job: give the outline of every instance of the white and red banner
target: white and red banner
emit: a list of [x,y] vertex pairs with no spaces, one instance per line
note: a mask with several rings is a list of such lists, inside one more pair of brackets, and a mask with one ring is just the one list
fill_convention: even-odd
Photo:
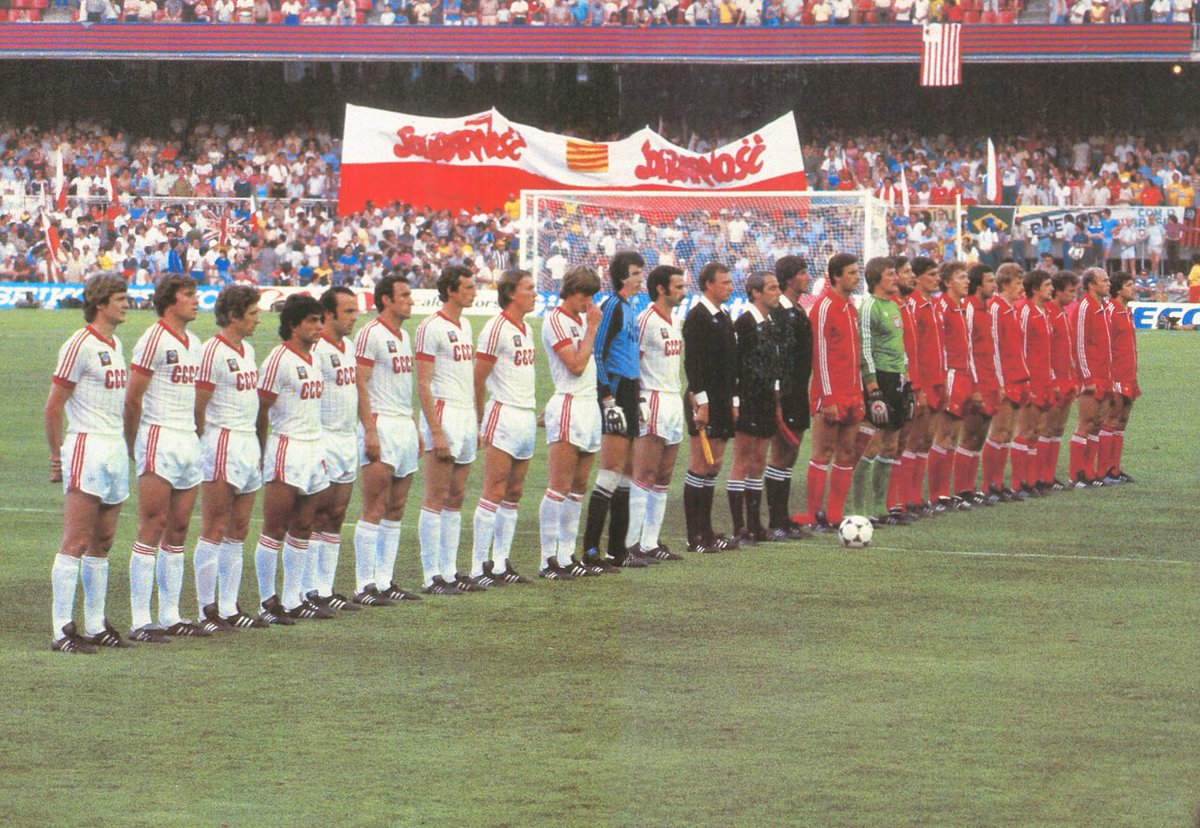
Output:
[[921,86],[956,86],[961,84],[961,71],[962,59],[960,42],[962,25],[957,23],[928,23],[923,27],[922,44]]
[[675,145],[647,127],[623,140],[605,143],[590,142],[511,122],[495,110],[461,118],[428,118],[350,105],[346,107],[338,212],[346,214],[361,210],[369,200],[379,207],[395,200],[436,209],[495,209],[523,189],[710,190],[778,191],[807,189],[799,138],[791,112],[749,135],[707,153],[696,153]]

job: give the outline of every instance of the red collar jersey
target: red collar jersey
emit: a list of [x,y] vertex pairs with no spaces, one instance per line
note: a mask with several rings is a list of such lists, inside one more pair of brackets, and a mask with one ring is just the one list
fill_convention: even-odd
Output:
[[1073,337],[1072,344],[1074,360],[1082,384],[1111,382],[1111,364],[1112,356],[1111,335],[1104,306],[1089,296],[1084,296],[1079,302],[1072,321]]
[[965,315],[972,353],[973,378],[977,385],[988,387],[999,387],[994,363],[994,348],[990,315],[983,300],[975,296],[970,296],[965,301]]
[[1110,312],[1111,346],[1112,357],[1111,366],[1112,380],[1117,383],[1133,385],[1137,379],[1137,349],[1135,331],[1131,310],[1127,306],[1123,308],[1113,301]]
[[946,368],[943,329],[943,322],[937,301],[914,293],[909,300],[913,309],[916,348],[915,359],[910,362],[910,375],[918,378],[920,382],[914,381],[914,387],[926,389],[944,385]]
[[1026,302],[1020,312],[1020,321],[1023,338],[1023,348],[1031,383],[1048,384],[1056,378],[1052,366],[1052,332],[1048,315],[1043,307],[1038,307],[1034,302]]
[[989,303],[989,311],[991,318],[994,355],[993,363],[997,379],[1001,387],[1028,381],[1029,373],[1024,356],[1023,337],[1017,312],[1013,305],[1001,296],[994,296]]
[[1072,382],[1076,374],[1072,362],[1070,345],[1071,335],[1067,312],[1055,302],[1047,302],[1045,306],[1051,329],[1051,366],[1056,382]]
[[947,370],[970,371],[973,378],[975,373],[971,369],[971,355],[970,342],[964,306],[961,302],[955,304],[944,293],[938,300],[940,307],[939,312],[943,321],[945,360]]
[[916,326],[913,306],[907,298],[901,298],[898,293],[893,299],[900,308],[903,327],[903,341],[907,364],[910,384],[914,390],[919,388],[914,367],[916,363]]
[[862,391],[857,313],[853,304],[837,295],[833,290],[826,288],[809,313],[813,326],[813,374],[810,386],[810,402],[818,408],[825,404],[846,405],[848,401],[856,401],[861,405]]

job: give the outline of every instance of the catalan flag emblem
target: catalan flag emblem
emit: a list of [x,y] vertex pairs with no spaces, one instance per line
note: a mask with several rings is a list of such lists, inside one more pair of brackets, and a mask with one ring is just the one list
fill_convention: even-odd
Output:
[[602,143],[594,143],[568,139],[566,150],[566,160],[568,169],[576,172],[603,173],[608,171],[609,167],[608,146]]

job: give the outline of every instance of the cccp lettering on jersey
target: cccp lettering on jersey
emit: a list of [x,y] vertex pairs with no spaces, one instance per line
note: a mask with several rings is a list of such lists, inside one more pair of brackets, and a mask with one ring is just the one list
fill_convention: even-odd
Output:
[[413,358],[410,356],[393,356],[392,361],[393,372],[397,374],[404,373],[412,373],[413,369]]
[[127,371],[124,369],[110,369],[105,371],[104,387],[107,389],[116,389],[125,388],[127,384]]
[[517,366],[526,366],[533,365],[535,361],[535,351],[532,349],[517,349],[514,354],[514,364]]
[[194,384],[198,370],[197,366],[191,365],[175,365],[172,370],[170,381],[173,384]]
[[472,361],[474,354],[474,346],[468,343],[460,343],[453,346],[453,359],[455,362]]
[[336,369],[336,386],[341,387],[356,384],[356,370],[354,366],[341,367]]
[[323,391],[324,382],[319,380],[302,382],[300,390],[300,400],[320,399],[322,395]]
[[239,372],[235,377],[235,387],[237,391],[250,391],[257,388],[257,371],[253,372]]
[[664,342],[664,355],[668,357],[678,356],[682,354],[682,340],[677,340],[674,339]]

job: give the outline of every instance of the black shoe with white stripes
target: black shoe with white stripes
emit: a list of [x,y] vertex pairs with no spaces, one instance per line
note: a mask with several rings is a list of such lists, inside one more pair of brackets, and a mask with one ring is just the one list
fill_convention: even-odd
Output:
[[240,606],[236,606],[236,612],[229,616],[225,616],[223,620],[234,629],[261,629],[269,627],[269,623],[259,618],[249,616],[242,611]]
[[614,559],[608,557],[600,553],[598,549],[590,549],[583,552],[579,559],[580,563],[592,569],[598,569],[604,574],[619,574],[621,570]]
[[146,643],[168,643],[172,641],[171,637],[167,635],[164,629],[156,625],[151,624],[132,629],[127,637],[130,641]]
[[288,614],[277,595],[273,595],[261,604],[262,610],[259,615],[258,618],[270,625],[287,626],[293,626],[296,622]]
[[220,633],[232,631],[233,627],[220,617],[217,605],[214,602],[203,607],[200,617],[197,622],[202,628],[211,633]]
[[289,617],[294,620],[328,620],[336,617],[334,611],[326,607],[320,606],[307,599],[290,610],[286,611]]
[[96,651],[94,646],[78,634],[76,625],[72,620],[62,628],[62,635],[52,641],[52,651],[74,654],[92,654]]
[[431,583],[423,588],[423,593],[429,595],[459,595],[463,594],[457,587],[450,583],[447,583],[441,575],[437,575],[432,578]]
[[530,579],[519,574],[512,567],[510,562],[506,564],[505,570],[498,572],[494,570],[494,562],[490,561],[484,563],[483,567],[486,574],[487,574],[499,583],[506,585],[517,584],[525,584],[532,583]]
[[487,587],[481,584],[475,579],[460,572],[456,572],[454,580],[451,585],[455,587],[461,592],[483,592],[487,591]]
[[591,577],[598,577],[604,573],[598,569],[594,569],[584,565],[576,561],[572,560],[567,567],[567,571],[576,578]]
[[167,627],[165,631],[167,635],[175,637],[211,637],[213,633],[205,629],[201,624],[185,619],[181,620]]
[[539,577],[549,580],[561,580],[566,581],[573,580],[576,576],[572,574],[569,568],[560,566],[555,556],[551,556],[547,561],[546,565],[539,572]]
[[504,582],[499,582],[490,572],[486,570],[477,576],[471,576],[471,580],[477,584],[486,588],[504,586]]
[[407,591],[398,586],[393,579],[386,589],[382,590],[380,594],[386,598],[393,602],[410,601],[418,601],[422,600],[420,596]]
[[339,593],[332,593],[324,598],[326,606],[333,610],[355,612],[360,611],[361,607]]
[[104,623],[104,628],[101,632],[94,635],[84,636],[84,640],[90,645],[99,648],[105,647],[110,648],[132,648],[133,645],[121,637],[115,628],[105,618]]
[[355,605],[363,607],[372,607],[391,606],[394,602],[379,592],[376,586],[372,583],[367,585],[364,589],[354,594],[351,600]]

